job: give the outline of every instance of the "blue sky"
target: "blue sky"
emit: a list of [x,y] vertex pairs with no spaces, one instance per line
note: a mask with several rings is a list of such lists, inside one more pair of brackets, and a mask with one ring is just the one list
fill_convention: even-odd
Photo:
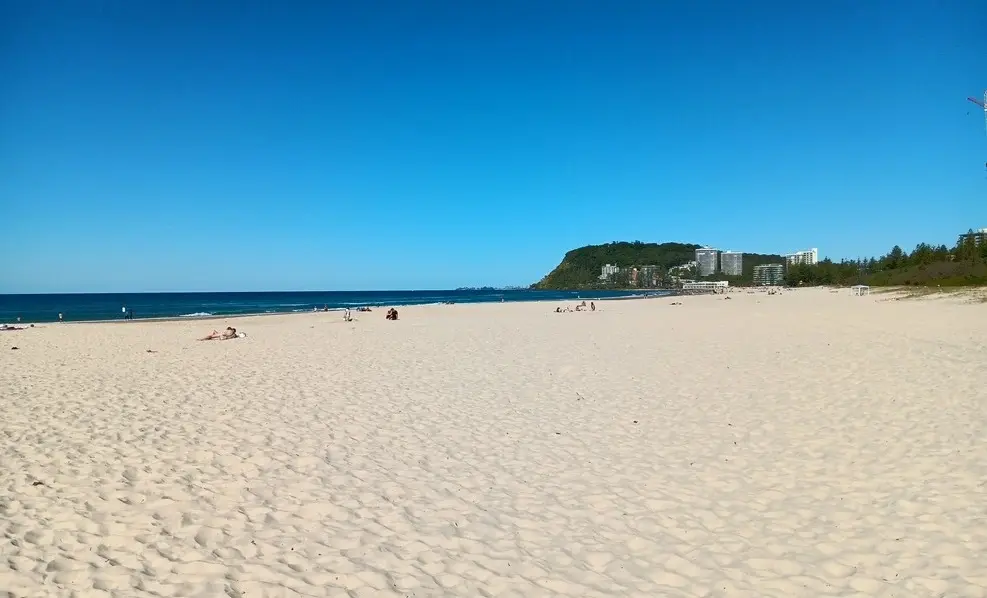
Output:
[[65,2],[0,2],[0,209],[5,223],[0,239],[0,292],[449,288],[462,285],[526,284],[538,280],[572,247],[617,240],[697,242],[743,251],[785,252],[814,246],[833,258],[875,254],[922,241],[953,243],[956,233],[987,224],[987,138],[982,113],[964,99],[987,88],[987,3],[980,1],[693,2],[552,0],[323,2],[70,0]]

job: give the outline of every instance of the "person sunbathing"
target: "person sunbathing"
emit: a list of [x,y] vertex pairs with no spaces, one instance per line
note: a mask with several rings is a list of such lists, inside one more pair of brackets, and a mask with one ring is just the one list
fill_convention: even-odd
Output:
[[202,341],[211,340],[227,340],[235,338],[239,336],[235,328],[231,327],[227,327],[225,331],[221,332],[214,330],[208,335],[198,340]]

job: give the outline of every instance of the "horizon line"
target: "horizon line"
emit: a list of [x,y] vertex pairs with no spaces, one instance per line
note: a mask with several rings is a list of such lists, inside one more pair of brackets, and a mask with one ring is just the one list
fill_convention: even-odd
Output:
[[397,293],[420,292],[446,292],[487,290],[498,291],[520,291],[533,290],[529,284],[525,286],[487,286],[443,288],[401,289],[350,290],[254,290],[222,291],[213,290],[203,291],[77,291],[55,292],[0,292],[0,296],[47,295],[110,295],[133,294],[204,294],[233,293]]

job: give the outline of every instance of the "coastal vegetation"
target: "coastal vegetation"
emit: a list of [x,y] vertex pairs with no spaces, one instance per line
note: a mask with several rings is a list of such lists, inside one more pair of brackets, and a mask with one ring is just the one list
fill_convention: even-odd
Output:
[[[910,253],[897,245],[880,257],[845,259],[837,262],[827,258],[813,265],[794,264],[786,265],[784,283],[790,286],[844,285],[863,284],[874,286],[958,286],[987,285],[987,235],[971,231],[950,248],[943,244],[920,243]],[[685,266],[695,260],[695,251],[701,245],[686,243],[647,243],[636,241],[591,245],[571,250],[564,257],[561,263],[531,288],[551,290],[624,288],[656,286],[673,287],[673,276],[699,278],[693,269]],[[742,276],[729,276],[719,273],[701,279],[729,281],[732,286],[745,286],[753,284],[753,268],[760,264],[786,263],[784,255],[744,253]],[[650,284],[638,284],[628,278],[628,272],[633,267],[644,269],[654,267],[655,272]],[[608,263],[622,270],[605,280],[600,279],[602,269]]]
[[620,287],[623,281],[600,281],[601,268],[608,263],[623,268],[640,265],[654,265],[664,272],[693,260],[695,251],[700,245],[673,242],[657,244],[637,242],[616,242],[599,245],[591,245],[574,249],[566,253],[561,263],[533,287],[537,289],[559,290]]
[[919,244],[909,253],[897,245],[881,257],[835,262],[825,259],[814,265],[791,265],[786,270],[785,283],[792,286],[841,285],[866,284],[872,286],[970,286],[987,284],[987,242],[976,243],[976,237],[971,230],[968,236],[951,249],[944,245]]
[[[672,285],[671,276],[675,273],[694,278],[694,272],[683,267],[695,259],[695,251],[702,245],[676,242],[658,243],[635,242],[615,242],[599,245],[590,245],[571,250],[564,257],[560,264],[533,287],[537,289],[554,290],[626,288],[633,286],[651,286],[666,287]],[[741,276],[713,275],[707,280],[727,280],[734,284],[751,284],[753,280],[753,269],[755,265],[770,263],[785,263],[781,255],[745,253],[743,257],[743,272]],[[656,285],[632,285],[626,270],[632,267],[645,268],[654,266]],[[602,269],[607,263],[623,270],[606,280],[600,280]]]

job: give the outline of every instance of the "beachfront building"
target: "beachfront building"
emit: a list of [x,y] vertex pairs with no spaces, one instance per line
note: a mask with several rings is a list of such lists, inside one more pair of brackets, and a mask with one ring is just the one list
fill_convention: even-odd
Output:
[[638,286],[652,288],[658,285],[659,279],[659,270],[657,266],[653,265],[645,265],[637,268],[637,278]]
[[690,271],[698,271],[698,264],[694,260],[683,264],[669,268],[668,272],[670,276],[674,278],[679,277],[679,275],[688,273]]
[[818,263],[818,248],[813,248],[807,250],[795,252],[786,256],[787,265],[814,265]]
[[602,281],[610,281],[619,273],[620,269],[618,266],[610,264],[605,264],[601,269],[601,274],[598,278]]
[[625,269],[629,285],[632,286],[646,288],[652,288],[657,286],[660,278],[658,267],[653,265],[646,265],[642,266],[635,266],[628,269]]
[[743,272],[743,253],[734,251],[723,251],[720,255],[720,265],[722,273],[729,276],[741,276]]
[[784,266],[781,264],[765,264],[763,265],[758,265],[753,268],[753,281],[755,286],[769,286],[778,285],[782,283],[784,279]]
[[722,293],[726,292],[729,286],[728,281],[693,281],[689,282],[683,283],[682,290],[686,292],[699,292]]
[[977,230],[959,235],[958,241],[958,245],[962,246],[968,243],[972,243],[977,246],[984,244],[987,244],[987,228],[982,228]]
[[695,250],[695,255],[698,268],[698,276],[709,276],[717,273],[718,269],[718,261],[719,253],[718,249],[706,247]]

